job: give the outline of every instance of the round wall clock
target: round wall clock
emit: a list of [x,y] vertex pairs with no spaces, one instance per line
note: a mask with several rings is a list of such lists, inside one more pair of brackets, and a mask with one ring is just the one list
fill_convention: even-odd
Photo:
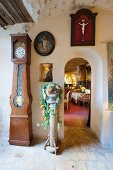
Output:
[[55,47],[55,40],[53,36],[50,32],[44,31],[43,31],[39,33],[36,37],[34,41],[34,47],[37,53],[41,55],[41,56],[45,56],[50,55],[53,51]]

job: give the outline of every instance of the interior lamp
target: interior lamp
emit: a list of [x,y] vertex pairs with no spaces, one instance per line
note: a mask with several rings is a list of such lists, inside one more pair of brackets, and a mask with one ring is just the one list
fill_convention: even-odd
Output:
[[82,93],[83,92],[85,92],[85,87],[83,85],[81,88]]

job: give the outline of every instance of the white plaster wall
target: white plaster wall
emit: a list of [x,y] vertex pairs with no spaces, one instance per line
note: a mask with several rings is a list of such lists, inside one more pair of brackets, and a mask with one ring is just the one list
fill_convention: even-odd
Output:
[[[85,59],[90,63],[92,70],[92,84],[91,90],[92,88],[91,109],[91,126],[92,130],[96,133],[100,140],[103,144],[107,144],[107,140],[105,138],[107,132],[104,130],[108,125],[105,118],[106,114],[107,113],[103,114],[107,105],[107,55],[106,42],[113,38],[113,22],[112,20],[113,16],[113,12],[95,10],[100,14],[97,15],[96,24],[96,45],[87,47],[70,47],[70,29],[71,31],[69,13],[65,13],[52,18],[52,16],[44,18],[40,18],[37,23],[28,25],[28,33],[32,40],[33,41],[37,34],[42,31],[47,31],[51,32],[54,36],[56,41],[56,45],[54,50],[52,54],[48,56],[39,56],[35,51],[33,47],[33,42],[32,44],[32,51],[31,56],[32,54],[31,69],[31,90],[33,98],[32,108],[33,126],[33,134],[40,138],[47,138],[47,130],[44,131],[41,127],[37,127],[36,124],[41,120],[40,107],[40,89],[42,84],[39,80],[40,72],[39,67],[40,63],[44,63],[48,62],[53,63],[53,81],[64,87],[64,68],[67,62],[71,59],[77,57],[81,57]],[[10,60],[11,55],[10,42],[10,33],[16,33],[20,32],[20,33],[25,31],[25,24],[17,25],[8,27],[6,31],[1,29],[0,32],[1,36],[0,37],[0,52],[1,50],[0,60],[0,107],[2,114],[2,121],[4,126],[8,131],[9,123],[10,107],[9,102],[9,98],[11,91],[12,77],[13,65]],[[60,109],[61,113],[62,121],[64,116],[63,103]],[[63,125],[59,132],[60,138],[63,138]]]
[[10,61],[10,39],[9,39],[10,37],[3,35],[2,37],[1,35],[0,42],[0,51],[1,49],[0,56],[0,90],[1,88],[0,93],[0,114],[1,118],[0,119],[0,123],[3,127],[4,124],[4,130],[8,130],[9,128],[9,115],[10,111],[9,98],[11,90],[12,71],[12,65]]

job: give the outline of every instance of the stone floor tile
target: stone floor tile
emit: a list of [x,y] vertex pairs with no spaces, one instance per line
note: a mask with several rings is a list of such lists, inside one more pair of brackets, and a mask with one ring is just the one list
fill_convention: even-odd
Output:
[[44,170],[44,162],[43,164],[44,160],[40,160],[40,162],[38,159],[36,160],[37,159],[33,160],[33,165],[34,169],[32,170]]
[[76,167],[76,165],[74,161],[65,161],[65,170],[77,170]]
[[87,161],[86,164],[87,170],[97,170],[96,163],[96,161]]
[[66,170],[65,167],[65,161],[63,160],[58,160],[56,161],[55,162],[55,170]]
[[77,152],[82,152],[81,146],[79,145],[78,145],[74,147],[74,151]]
[[95,152],[87,152],[89,160],[94,161],[98,160],[98,154]]
[[5,156],[3,155],[5,154],[0,154],[0,165],[2,166],[6,161],[7,157]]
[[82,128],[66,127],[65,130],[65,141],[63,144],[62,148],[62,152],[56,155],[49,153],[48,151],[44,150],[44,142],[34,139],[32,144],[30,147],[26,147],[11,145],[10,144],[9,146],[7,134],[6,137],[4,132],[4,136],[1,137],[0,146],[0,170],[113,170],[113,147],[106,147],[101,145],[96,137],[91,131],[89,128]]
[[113,161],[113,153],[105,153],[105,156],[108,161]]
[[83,161],[80,161],[76,162],[76,164],[77,170],[87,170],[87,167],[85,162]]
[[76,160],[80,161],[79,152],[76,152],[75,151],[71,152],[68,156],[69,160],[78,161]]
[[55,170],[55,162],[52,160],[53,161],[45,159],[44,161],[43,159],[43,164],[44,170]]
[[15,164],[10,163],[6,163],[6,165],[5,163],[3,167],[1,167],[1,170],[3,169],[6,170],[19,170],[19,166]]
[[80,152],[78,153],[80,160],[84,160],[84,161],[89,159],[87,152]]
[[98,160],[106,162],[107,161],[105,155],[105,153],[98,153],[97,151],[97,154]]
[[55,161],[55,170],[77,170],[76,167],[75,162],[73,161],[66,161],[62,160],[64,161]]
[[111,161],[106,161],[106,164],[109,170],[113,170],[113,162]]
[[105,170],[109,170],[108,166],[107,165],[104,161],[98,161],[96,162],[97,170],[102,170],[100,169]]

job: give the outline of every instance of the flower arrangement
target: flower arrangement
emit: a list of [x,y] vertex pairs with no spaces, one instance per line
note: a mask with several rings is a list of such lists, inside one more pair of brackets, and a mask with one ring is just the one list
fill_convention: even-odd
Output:
[[[44,127],[45,128],[47,128],[49,125],[49,121],[51,113],[52,114],[54,115],[55,114],[54,110],[56,109],[58,105],[61,101],[61,95],[62,91],[60,86],[57,84],[52,82],[52,83],[47,84],[42,87],[41,92],[41,97],[40,95],[41,103],[40,101],[41,107],[40,106],[42,115],[43,123],[41,124],[38,123],[37,126],[41,126],[40,125]],[[59,128],[61,124],[60,115],[59,110],[57,113],[57,122]],[[49,108],[48,106],[49,103]]]

